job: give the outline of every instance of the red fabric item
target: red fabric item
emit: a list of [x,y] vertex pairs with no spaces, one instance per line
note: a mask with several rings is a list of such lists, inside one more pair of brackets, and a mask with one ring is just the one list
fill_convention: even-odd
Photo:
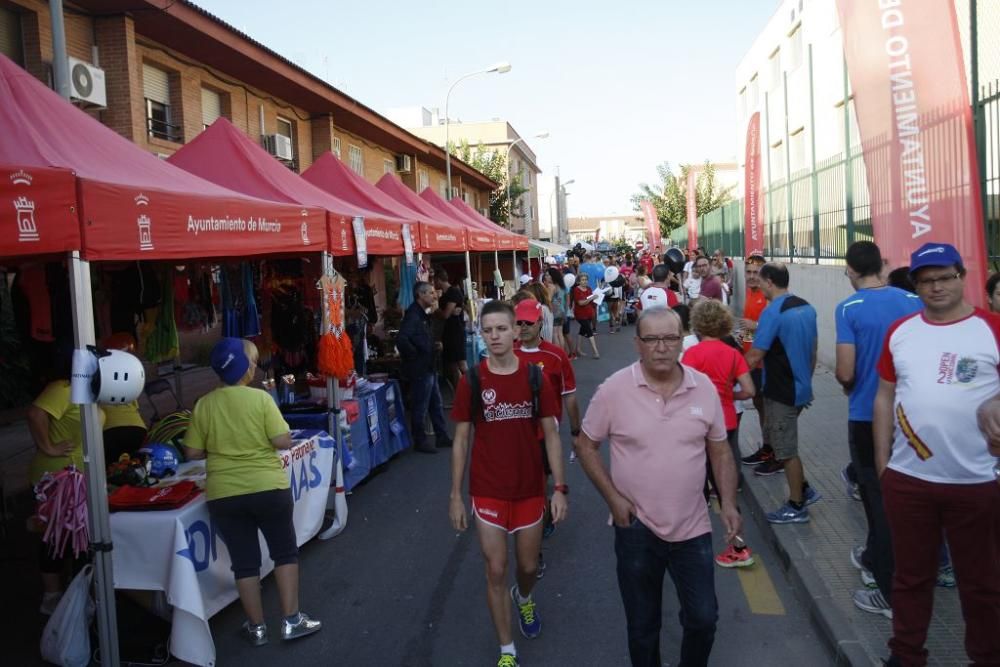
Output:
[[444,220],[459,229],[465,239],[468,250],[477,251],[494,250],[496,246],[494,239],[488,234],[469,229],[464,219],[456,215],[454,210],[447,209],[443,210],[436,207],[404,185],[397,177],[391,174],[386,174],[376,183],[376,187],[406,206],[431,218]]
[[747,130],[745,149],[744,179],[746,195],[744,211],[744,221],[745,249],[744,256],[748,257],[754,254],[763,255],[764,247],[764,213],[761,181],[760,112],[755,112],[751,117]]
[[[0,127],[5,131],[0,146],[0,165],[21,165],[26,170],[49,166],[72,169],[77,175],[77,197],[85,257],[90,260],[172,259],[213,256],[241,256],[287,252],[319,252],[327,246],[323,211],[250,198],[207,182],[152,155],[67,102],[9,59],[0,55]],[[303,225],[309,241],[303,241]]]
[[414,221],[411,230],[414,250],[422,252],[453,252],[466,250],[465,238],[456,224],[440,216],[430,216],[409,207],[367,181],[347,167],[342,161],[328,151],[315,160],[310,168],[302,173],[302,178],[323,190],[335,194],[351,203],[381,214]]
[[[467,375],[462,377],[457,388],[451,415],[453,422],[474,422],[474,434],[469,490],[470,495],[509,500],[543,496],[545,492],[541,452],[536,430],[536,420],[532,415],[532,395],[527,361],[521,361],[518,371],[510,375],[500,375],[491,373],[485,359],[479,365],[482,415],[473,415]],[[539,417],[553,417],[556,413],[556,396],[543,373],[541,393],[539,399]]]
[[578,301],[585,299],[591,295],[593,291],[590,287],[582,288],[578,286],[574,286],[571,291],[571,298],[573,302],[574,317],[578,320],[592,320],[596,315],[596,308],[593,301],[583,306],[579,305]]
[[697,190],[697,172],[693,167],[688,171],[686,187],[686,215],[688,231],[688,248],[694,250],[698,248],[698,223],[696,194]]
[[541,340],[538,348],[530,350],[523,349],[519,341],[515,342],[515,354],[521,359],[531,364],[538,365],[548,379],[557,399],[556,419],[561,421],[563,408],[563,396],[576,391],[576,383],[574,369],[568,356],[562,348],[546,341]]
[[544,517],[546,502],[545,496],[539,496],[516,500],[507,500],[472,496],[471,501],[473,512],[479,520],[502,529],[510,534],[539,523]]
[[[747,288],[745,293],[744,310],[743,318],[756,322],[759,321],[761,314],[768,304],[767,298],[761,289],[753,290]],[[744,339],[742,344],[744,353],[748,352],[752,347],[753,341],[753,336]]]
[[683,353],[682,363],[707,375],[715,386],[721,402],[727,431],[737,428],[737,416],[735,411],[733,386],[737,377],[749,372],[749,368],[742,354],[731,346],[718,340],[701,341]]
[[23,267],[18,273],[16,285],[21,290],[29,304],[30,326],[30,334],[33,339],[44,342],[53,342],[52,312],[45,267],[40,265]]
[[642,200],[640,203],[643,213],[646,227],[646,234],[652,250],[657,252],[661,245],[661,230],[657,212],[654,205],[648,200]]
[[109,507],[113,511],[171,510],[184,506],[202,492],[192,481],[184,480],[168,486],[139,487],[121,486],[108,496]]
[[455,220],[466,229],[470,250],[499,250],[500,246],[496,231],[488,228],[481,224],[472,220],[428,188],[420,193],[419,198],[434,208]]
[[[0,165],[0,231],[0,257],[7,257],[56,253],[81,249],[80,226],[76,211],[76,178],[70,170],[50,169],[12,163]],[[7,156],[0,146],[0,162],[16,157],[13,153]],[[0,118],[4,118],[5,111],[0,107]]]
[[485,229],[493,231],[498,235],[498,243],[503,243],[500,249],[519,250],[527,251],[530,247],[526,236],[514,233],[499,225],[477,211],[460,199],[452,199],[449,203],[463,213],[471,220],[483,226]]

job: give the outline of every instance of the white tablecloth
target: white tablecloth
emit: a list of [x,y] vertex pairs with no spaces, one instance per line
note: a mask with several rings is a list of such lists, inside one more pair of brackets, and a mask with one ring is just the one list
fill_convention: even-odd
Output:
[[[207,667],[214,667],[216,655],[208,619],[238,598],[227,548],[210,519],[205,498],[201,495],[182,508],[170,511],[116,512],[111,515],[115,587],[125,589],[163,591],[172,610],[171,654],[182,660]],[[335,441],[324,432],[298,431],[292,434],[296,441],[292,449],[279,453],[289,475],[294,501],[294,520],[297,542],[300,546],[317,534],[323,523],[330,487],[334,483]],[[274,568],[261,535],[262,575],[268,574]],[[184,464],[180,473],[196,476],[204,461]]]

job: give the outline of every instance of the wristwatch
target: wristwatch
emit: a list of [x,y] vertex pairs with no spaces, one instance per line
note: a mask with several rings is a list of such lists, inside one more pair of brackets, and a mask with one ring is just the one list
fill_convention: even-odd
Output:
[[557,484],[554,486],[554,490],[559,492],[565,495],[569,495],[569,486],[566,484]]

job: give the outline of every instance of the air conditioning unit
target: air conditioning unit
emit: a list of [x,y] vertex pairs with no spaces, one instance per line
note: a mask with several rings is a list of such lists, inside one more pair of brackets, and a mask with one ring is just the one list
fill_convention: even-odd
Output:
[[70,79],[71,99],[75,102],[82,102],[91,107],[106,108],[106,95],[105,74],[103,70],[88,63],[69,56],[68,65]]
[[265,135],[264,139],[265,149],[271,154],[281,160],[285,160],[292,161],[294,157],[291,139],[289,137],[279,134]]
[[395,159],[397,172],[402,173],[410,173],[412,170],[412,158],[408,155],[397,155]]

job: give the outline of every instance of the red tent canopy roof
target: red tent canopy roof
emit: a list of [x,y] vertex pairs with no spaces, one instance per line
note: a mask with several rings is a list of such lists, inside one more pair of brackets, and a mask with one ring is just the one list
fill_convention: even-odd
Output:
[[460,199],[451,199],[449,203],[471,219],[485,225],[485,228],[495,230],[498,235],[498,242],[504,243],[500,249],[528,250],[529,246],[527,237],[507,230],[481,214],[466,203]]
[[453,209],[447,208],[439,208],[415,193],[402,183],[398,178],[391,174],[386,174],[376,183],[376,187],[392,196],[415,210],[423,212],[430,216],[442,217],[448,220],[453,224],[462,228],[467,237],[468,249],[474,251],[496,250],[495,236],[478,229],[473,226]]
[[465,236],[460,228],[441,214],[429,215],[411,208],[369,182],[350,169],[339,159],[328,151],[317,158],[309,169],[302,173],[302,178],[326,192],[335,193],[350,202],[380,213],[419,222],[419,229],[413,228],[415,250],[423,252],[462,251],[466,249]]
[[428,188],[421,192],[419,196],[431,205],[440,210],[449,212],[454,216],[463,221],[470,229],[470,236],[475,233],[482,235],[487,235],[494,239],[494,245],[492,249],[496,250],[500,250],[510,246],[509,240],[505,238],[495,229],[491,228],[477,220],[469,217],[462,211],[452,206],[446,201],[434,192]]
[[196,177],[148,153],[61,98],[6,57],[0,55],[0,126],[4,132],[0,145],[0,162],[27,170],[50,167],[74,170],[78,180],[77,198],[83,233],[83,249],[87,259],[154,259],[249,255],[322,250],[327,245],[323,212],[298,205],[291,206],[247,197]]

